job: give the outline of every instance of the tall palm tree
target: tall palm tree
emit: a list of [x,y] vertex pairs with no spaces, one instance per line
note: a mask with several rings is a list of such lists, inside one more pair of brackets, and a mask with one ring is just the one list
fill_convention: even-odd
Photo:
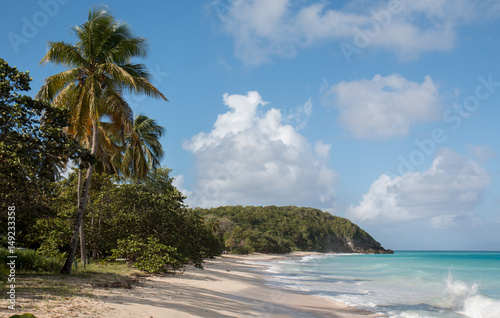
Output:
[[157,124],[155,120],[151,119],[144,115],[139,115],[135,117],[132,130],[126,137],[126,142],[122,162],[121,170],[124,176],[132,178],[136,182],[144,180],[147,176],[148,170],[154,170],[160,166],[160,161],[163,156],[163,149],[159,139],[164,132],[164,128]]
[[[99,153],[99,143],[102,119],[106,118],[115,129],[122,131],[122,135],[131,130],[132,124],[132,111],[121,94],[126,91],[166,100],[165,96],[149,82],[150,74],[144,65],[132,63],[132,59],[136,57],[145,58],[147,51],[146,39],[133,36],[130,27],[125,23],[118,22],[107,10],[93,8],[89,13],[87,22],[72,28],[78,40],[75,45],[62,42],[49,42],[49,50],[42,60],[41,64],[50,62],[70,69],[48,77],[36,97],[70,109],[70,124],[67,131],[72,135],[96,157]],[[75,225],[70,243],[70,248],[66,262],[61,271],[63,273],[70,273],[76,250],[84,212],[87,202],[91,179],[95,164],[90,164],[79,190],[78,201],[78,212],[75,219]],[[83,178],[81,169],[79,175]]]

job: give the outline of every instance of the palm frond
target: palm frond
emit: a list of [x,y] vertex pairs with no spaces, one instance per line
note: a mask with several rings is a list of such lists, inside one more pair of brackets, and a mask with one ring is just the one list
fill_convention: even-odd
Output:
[[147,176],[148,171],[159,167],[161,158],[163,157],[163,149],[159,139],[164,132],[164,128],[157,124],[155,120],[151,119],[144,115],[135,116],[132,133],[127,136],[127,142],[123,157],[122,168],[122,173],[127,177],[132,177],[136,180],[144,180]]
[[69,85],[73,84],[78,81],[81,76],[82,72],[80,68],[75,68],[53,75],[45,79],[45,83],[36,95],[35,98],[44,100],[50,102],[52,102],[57,95]]
[[168,101],[168,99],[155,87],[145,78],[139,77],[135,77],[135,85],[133,90],[132,87],[123,87],[123,89],[125,89],[132,93],[141,94],[143,94],[149,97],[160,99],[162,99],[166,101]]
[[121,64],[120,67],[131,75],[135,77],[144,78],[150,81],[152,77],[147,67],[143,64],[134,64],[128,63],[126,64]]
[[39,63],[41,64],[45,64],[49,62],[67,67],[76,68],[87,68],[87,61],[81,54],[77,47],[67,43],[61,42],[49,42],[49,50]]

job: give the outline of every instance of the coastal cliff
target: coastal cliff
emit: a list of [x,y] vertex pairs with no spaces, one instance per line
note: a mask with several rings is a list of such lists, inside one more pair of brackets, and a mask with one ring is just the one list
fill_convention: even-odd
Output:
[[225,206],[216,208],[206,209],[195,208],[212,226],[214,232],[222,239],[228,252],[243,254],[254,252],[271,253],[287,253],[295,250],[325,252],[376,254],[388,254],[394,251],[385,249],[372,237],[357,225],[348,220],[317,209],[303,207],[289,206]]
[[357,238],[353,238],[340,235],[332,235],[326,237],[324,245],[325,247],[322,252],[354,253],[369,254],[393,254],[394,252],[389,249],[384,249],[379,242],[378,242],[370,236],[362,236]]

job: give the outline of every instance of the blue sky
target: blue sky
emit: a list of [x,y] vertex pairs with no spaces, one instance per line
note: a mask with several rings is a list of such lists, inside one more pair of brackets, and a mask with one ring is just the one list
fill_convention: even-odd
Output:
[[156,119],[168,132],[162,139],[166,154],[162,164],[172,169],[178,186],[187,196],[189,206],[250,205],[295,205],[319,208],[350,219],[364,228],[388,249],[431,249],[500,250],[500,210],[499,154],[500,84],[499,51],[500,1],[446,0],[339,1],[299,0],[143,1],[139,2],[55,0],[25,1],[3,1],[3,12],[8,12],[0,22],[2,32],[0,56],[23,71],[28,70],[33,78],[31,95],[35,94],[45,78],[63,69],[38,64],[46,52],[48,41],[76,42],[70,27],[84,22],[91,6],[106,5],[117,18],[131,24],[135,34],[149,39],[150,51],[145,63],[154,75],[154,84],[170,99],[168,103],[137,96],[128,96],[134,111]]

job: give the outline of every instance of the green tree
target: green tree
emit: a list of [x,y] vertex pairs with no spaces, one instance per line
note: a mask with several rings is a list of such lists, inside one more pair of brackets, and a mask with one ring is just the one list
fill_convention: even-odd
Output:
[[[287,206],[278,207],[274,206],[227,206],[208,209],[195,208],[195,210],[209,219],[218,218],[219,222],[219,229],[223,234],[225,241],[226,248],[233,253],[248,253],[253,251],[267,253],[285,253],[295,250],[326,252],[330,251],[343,252],[392,253],[384,248],[367,233],[358,226],[347,219],[316,209],[303,207]],[[231,225],[225,227],[224,223]]]
[[2,218],[9,205],[16,204],[16,216],[17,228],[16,238],[19,245],[28,243],[25,239],[25,235],[30,232],[34,224],[34,220],[43,215],[47,214],[54,185],[54,181],[59,173],[59,168],[63,167],[69,158],[76,158],[83,154],[78,146],[63,130],[68,120],[67,111],[52,106],[47,103],[21,94],[30,90],[31,79],[28,72],[20,72],[14,67],[9,66],[5,60],[0,59],[0,205]]
[[129,177],[138,182],[146,179],[148,171],[157,169],[160,165],[160,161],[163,156],[163,149],[159,139],[164,132],[164,128],[157,124],[155,120],[151,119],[144,115],[139,115],[134,118],[133,128],[127,136],[123,155],[121,171],[125,177]]
[[[159,168],[149,174],[146,182],[138,183],[117,183],[112,175],[95,173],[91,187],[91,199],[88,204],[84,222],[88,245],[95,258],[104,258],[113,254],[117,257],[127,257],[132,262],[140,262],[140,266],[149,270],[157,268],[153,271],[174,268],[189,260],[200,267],[204,258],[219,255],[222,251],[223,246],[221,237],[213,235],[211,229],[198,212],[187,209],[183,203],[184,196],[172,185],[173,178],[169,177],[169,169]],[[73,177],[71,181],[60,182],[59,194],[53,208],[58,212],[57,218],[40,219],[37,223],[34,237],[43,240],[42,244],[45,250],[50,250],[55,247],[67,250],[65,242],[69,240],[70,234],[65,228],[70,222],[75,207],[71,204],[76,200],[77,179]],[[166,251],[170,256],[155,257],[152,250]]]
[[[145,38],[133,36],[131,29],[126,23],[118,22],[110,13],[103,9],[92,9],[89,13],[87,22],[72,28],[78,40],[75,45],[62,42],[49,42],[49,50],[40,63],[49,62],[69,68],[69,69],[46,79],[37,96],[62,107],[68,107],[70,112],[70,124],[67,131],[95,156],[99,153],[99,138],[104,139],[101,124],[104,118],[109,119],[109,126],[123,135],[132,129],[132,112],[122,93],[126,91],[166,100],[162,93],[149,82],[150,74],[144,65],[132,63],[132,58],[145,58],[147,51],[147,44]],[[78,207],[67,260],[61,271],[63,273],[71,273],[71,268],[76,252],[80,230],[83,218],[95,164],[91,164],[86,171],[86,177],[82,177],[82,166],[80,166],[79,179],[83,179],[81,184],[79,181]]]

